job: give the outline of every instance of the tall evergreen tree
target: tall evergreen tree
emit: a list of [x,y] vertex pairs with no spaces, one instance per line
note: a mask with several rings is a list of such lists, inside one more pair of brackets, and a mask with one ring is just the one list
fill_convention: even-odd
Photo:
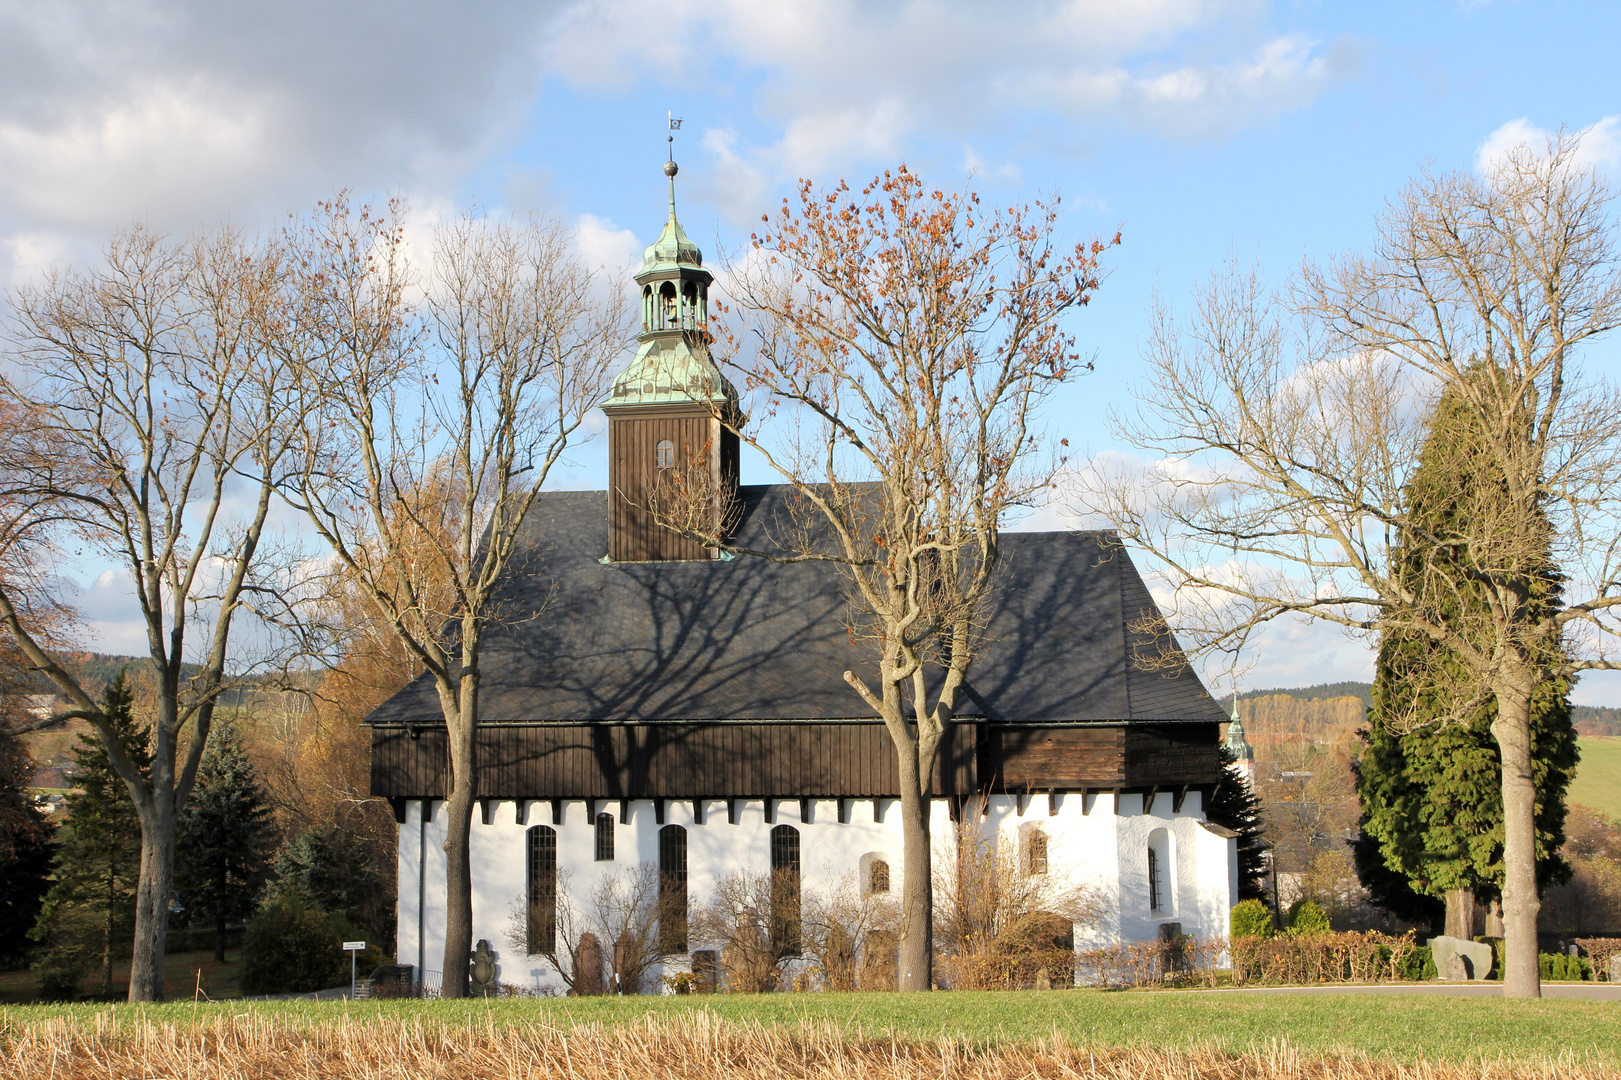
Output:
[[1222,763],[1222,779],[1211,796],[1204,812],[1208,821],[1237,832],[1238,900],[1264,898],[1266,865],[1264,854],[1266,847],[1264,837],[1265,821],[1262,801],[1239,770],[1234,752],[1222,744],[1218,748]]
[[52,824],[28,789],[34,764],[25,747],[10,732],[0,730],[0,969],[23,965],[28,951],[27,932],[34,922],[49,886],[50,863],[54,852]]
[[[63,800],[68,823],[60,828],[60,844],[53,863],[53,882],[31,934],[43,947],[34,965],[48,994],[72,995],[85,974],[98,967],[102,973],[100,994],[111,994],[113,958],[133,933],[141,846],[139,821],[128,787],[112,767],[104,742],[98,737],[80,735],[75,752],[75,791]],[[142,772],[150,768],[147,729],[136,724],[132,711],[132,695],[123,671],[103,695],[102,708],[124,753]]]
[[277,854],[275,862],[276,893],[295,888],[323,911],[342,915],[366,933],[368,939],[391,944],[394,937],[394,893],[392,883],[379,874],[363,840],[336,823],[323,827],[310,828],[289,840]]
[[[1459,704],[1450,688],[1461,665],[1445,648],[1412,632],[1386,631],[1382,637],[1363,752],[1356,769],[1365,841],[1358,861],[1365,885],[1409,918],[1423,911],[1379,872],[1378,865],[1404,879],[1414,895],[1445,898],[1447,932],[1469,934],[1475,896],[1497,895],[1503,876],[1503,814],[1500,753],[1490,726],[1497,716],[1495,700],[1476,705],[1461,722],[1454,722]],[[1470,536],[1468,488],[1502,482],[1482,473],[1481,461],[1469,453],[1471,414],[1454,395],[1440,400],[1407,493],[1412,521],[1435,536]],[[1570,712],[1568,679],[1541,683],[1532,698],[1531,727],[1538,881],[1541,886],[1566,880],[1570,870],[1559,856],[1566,810],[1564,797],[1578,758]],[[1411,535],[1403,538],[1400,566],[1418,589],[1426,565],[1449,558],[1448,550]],[[1562,578],[1549,553],[1545,555],[1533,604],[1559,605]],[[1466,593],[1455,597],[1459,607],[1474,602]]]
[[197,781],[189,804],[176,824],[176,885],[179,896],[194,917],[206,920],[215,928],[215,959],[224,961],[226,924],[245,919],[253,911],[269,872],[269,861],[274,842],[267,799],[233,723],[216,726],[200,763]]

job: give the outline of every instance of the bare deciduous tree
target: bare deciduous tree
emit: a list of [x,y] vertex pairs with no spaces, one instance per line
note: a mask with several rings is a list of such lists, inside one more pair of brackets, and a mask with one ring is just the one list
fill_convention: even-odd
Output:
[[858,961],[865,957],[870,961],[869,945],[877,947],[886,942],[892,945],[898,924],[898,911],[894,896],[888,891],[887,870],[884,881],[884,891],[874,891],[871,880],[863,882],[855,870],[835,877],[830,873],[824,875],[828,883],[822,888],[806,890],[802,923],[802,936],[807,953],[814,958],[825,988],[834,991],[855,990],[860,982]]
[[[385,215],[355,212],[340,198],[295,230],[299,321],[286,334],[286,359],[311,397],[304,466],[282,493],[307,515],[354,583],[433,680],[448,734],[450,783],[447,799],[447,911],[442,992],[450,998],[465,993],[472,929],[469,835],[478,788],[476,753],[482,646],[492,623],[532,618],[538,613],[501,604],[500,585],[513,565],[521,525],[561,456],[601,397],[608,370],[629,339],[622,299],[599,297],[597,276],[570,253],[570,237],[554,222],[494,221],[466,214],[438,228],[425,303],[417,307],[398,206]],[[434,602],[433,590],[448,593],[448,605]]]
[[[1521,146],[1484,175],[1426,175],[1410,185],[1382,218],[1373,252],[1303,269],[1285,306],[1269,298],[1253,275],[1218,278],[1201,294],[1194,318],[1181,325],[1162,309],[1146,354],[1151,373],[1136,415],[1116,418],[1119,435],[1167,461],[1144,476],[1098,466],[1082,483],[1081,506],[1111,518],[1127,543],[1154,554],[1178,594],[1179,630],[1198,650],[1235,652],[1261,625],[1294,612],[1364,633],[1391,629],[1435,641],[1453,658],[1443,670],[1412,673],[1454,719],[1495,698],[1506,828],[1504,855],[1505,993],[1538,995],[1534,804],[1529,718],[1531,694],[1542,680],[1617,665],[1604,647],[1621,597],[1621,403],[1611,388],[1585,378],[1575,362],[1579,348],[1621,320],[1611,195],[1601,180],[1576,164],[1576,139],[1562,134],[1540,151]],[[1459,486],[1468,530],[1408,514],[1406,484],[1418,459],[1428,415],[1444,393],[1466,411],[1483,482]],[[1448,556],[1426,561],[1416,577],[1402,566],[1403,544]],[[1549,551],[1565,579],[1563,603],[1546,596]]]
[[264,533],[277,471],[287,457],[288,411],[295,406],[286,371],[267,363],[266,342],[276,333],[283,254],[272,245],[256,247],[230,228],[178,243],[138,227],[114,237],[102,265],[88,272],[52,275],[15,296],[15,374],[4,382],[3,393],[24,406],[30,423],[6,429],[0,504],[28,509],[7,517],[4,550],[12,551],[32,533],[60,545],[75,542],[128,574],[147,641],[155,692],[149,779],[128,758],[97,701],[53,652],[13,580],[0,585],[0,619],[32,666],[50,678],[70,703],[62,718],[84,718],[96,729],[135,803],[142,828],[142,852],[129,997],[136,1002],[161,998],[168,907],[172,898],[175,820],[193,785],[218,697],[232,685],[228,664],[240,674],[253,666],[233,651],[232,632],[240,611],[280,604],[288,563],[267,546]]
[[718,405],[715,414],[797,491],[799,520],[785,552],[745,549],[726,541],[727,513],[715,513],[706,487],[694,483],[685,502],[672,494],[655,511],[662,523],[715,548],[779,561],[832,561],[847,575],[852,634],[870,645],[871,666],[843,676],[860,700],[882,719],[897,748],[905,859],[899,988],[929,990],[932,970],[929,815],[932,769],[976,652],[976,634],[997,579],[999,533],[1009,514],[1046,493],[1060,458],[1045,452],[1034,413],[1051,388],[1084,366],[1064,317],[1090,299],[1104,242],[1065,247],[1058,242],[1058,201],[1002,210],[983,206],[976,194],[931,191],[904,166],[853,192],[844,184],[823,193],[802,182],[797,208],[786,201],[729,273],[738,322],[727,351],[768,415],[784,414],[793,430],[751,431]]
[[766,874],[738,871],[720,878],[709,901],[696,912],[691,931],[696,940],[718,947],[721,970],[725,973],[730,991],[756,994],[778,989],[784,967],[797,951],[784,947],[780,898],[790,884],[797,889],[797,874],[790,883],[788,870]]
[[[943,980],[955,989],[1008,989],[1030,984],[1038,970],[1046,969],[1050,977],[1068,982],[1073,976],[1075,927],[1091,931],[1110,911],[1106,898],[1090,889],[1070,883],[1061,866],[1048,864],[1045,832],[1033,824],[1020,836],[985,831],[981,826],[975,800],[953,832],[951,849],[935,862],[935,890],[940,908],[936,929],[944,957],[941,964]],[[1032,840],[1039,841],[1039,855],[1032,857]]]

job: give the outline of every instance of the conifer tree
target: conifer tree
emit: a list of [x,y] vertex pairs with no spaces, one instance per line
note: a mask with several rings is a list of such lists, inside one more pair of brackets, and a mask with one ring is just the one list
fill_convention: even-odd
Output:
[[[1459,662],[1443,647],[1415,633],[1388,630],[1382,635],[1363,754],[1356,769],[1365,841],[1358,865],[1367,888],[1400,903],[1400,889],[1383,880],[1373,856],[1420,896],[1445,897],[1447,932],[1470,935],[1475,894],[1495,895],[1502,885],[1504,828],[1500,753],[1490,726],[1497,716],[1494,699],[1478,705],[1462,723],[1445,723],[1455,705],[1449,689]],[[1567,879],[1570,871],[1559,856],[1566,810],[1564,795],[1576,766],[1577,750],[1568,697],[1568,679],[1545,680],[1533,694],[1530,714],[1535,806],[1537,876],[1540,887]],[[1469,413],[1453,393],[1440,400],[1408,490],[1411,519],[1435,536],[1468,534],[1466,488],[1502,482],[1481,474],[1481,460],[1470,455]],[[1448,559],[1447,549],[1425,545],[1409,535],[1401,550],[1403,572],[1417,579],[1425,562]],[[1559,605],[1562,576],[1546,555],[1533,603]],[[1423,905],[1401,905],[1416,913]],[[1472,602],[1465,593],[1456,603]]]
[[1206,819],[1211,823],[1231,829],[1237,833],[1238,887],[1237,900],[1265,898],[1264,878],[1266,871],[1264,853],[1266,846],[1263,835],[1265,827],[1264,808],[1261,800],[1238,769],[1235,755],[1226,745],[1219,745],[1218,750],[1222,763],[1222,779],[1210,798],[1205,810]]
[[49,885],[50,864],[54,851],[52,824],[28,789],[34,764],[23,744],[7,730],[0,730],[0,968],[13,968],[24,963],[28,945],[27,932],[35,920]]
[[[102,738],[80,735],[76,749],[75,791],[63,800],[67,822],[60,830],[60,845],[53,863],[53,881],[31,935],[43,946],[34,964],[47,995],[72,995],[87,972],[101,969],[100,995],[111,994],[113,958],[134,932],[137,881],[140,867],[140,823],[127,784],[114,770]],[[147,728],[137,725],[132,713],[132,692],[122,671],[104,693],[101,707],[125,755],[144,773],[150,766]]]
[[215,928],[215,959],[224,961],[226,924],[245,919],[252,913],[269,872],[269,860],[274,841],[267,798],[233,724],[217,725],[202,758],[191,801],[176,825],[176,886],[179,895],[194,917],[207,920]]

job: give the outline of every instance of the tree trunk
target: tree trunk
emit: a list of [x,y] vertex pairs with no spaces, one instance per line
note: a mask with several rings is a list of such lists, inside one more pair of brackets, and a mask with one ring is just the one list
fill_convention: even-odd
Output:
[[216,913],[215,922],[216,936],[214,953],[216,961],[223,963],[225,956],[225,945],[226,921],[224,913]]
[[1470,940],[1474,935],[1474,928],[1476,908],[1475,896],[1473,890],[1468,888],[1448,889],[1445,894],[1446,911],[1444,935]]
[[163,799],[160,792],[154,803],[142,809],[141,865],[137,888],[134,937],[128,993],[129,1002],[155,1002],[162,1001],[168,908],[173,886],[174,838],[172,800]]
[[452,780],[446,803],[447,821],[444,848],[446,855],[446,925],[441,996],[446,998],[466,997],[472,948],[472,910],[470,856],[471,817],[477,797],[476,731],[477,727],[476,679],[464,676],[461,682],[457,717],[446,716],[450,747]]
[[932,856],[930,834],[930,800],[924,793],[926,778],[921,775],[915,743],[911,748],[897,741],[898,774],[902,817],[904,866],[901,919],[902,930],[898,954],[897,989],[903,991],[926,991],[932,989]]
[[1535,797],[1529,715],[1533,677],[1519,673],[1495,687],[1498,711],[1491,728],[1500,750],[1504,827],[1504,875],[1502,894],[1504,934],[1504,963],[1503,980],[1505,997],[1534,998],[1541,997],[1538,958],[1537,919],[1540,906],[1536,881],[1535,830]]

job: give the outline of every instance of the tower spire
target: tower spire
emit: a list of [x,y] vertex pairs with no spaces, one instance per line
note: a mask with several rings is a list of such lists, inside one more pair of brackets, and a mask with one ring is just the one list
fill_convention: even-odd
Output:
[[673,131],[679,130],[682,120],[667,112],[668,128],[667,140],[668,144],[668,155],[664,171],[669,179],[669,216],[672,221],[676,218],[675,192],[675,178],[678,172],[678,166],[673,159]]

